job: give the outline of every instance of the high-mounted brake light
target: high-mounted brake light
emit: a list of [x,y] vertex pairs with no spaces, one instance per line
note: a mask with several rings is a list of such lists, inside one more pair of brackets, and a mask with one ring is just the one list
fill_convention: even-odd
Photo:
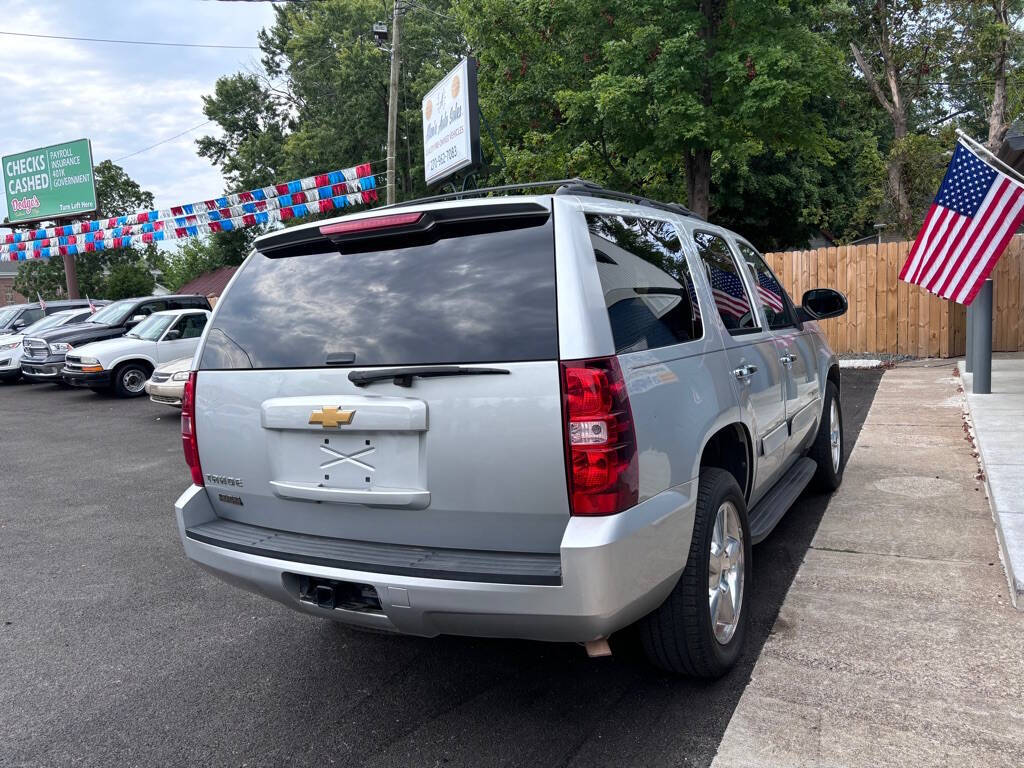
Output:
[[185,385],[182,399],[181,422],[181,432],[183,449],[186,462],[189,467],[193,483],[200,486],[204,486],[204,480],[199,458],[195,422],[195,401],[196,371],[191,371]]
[[624,510],[638,503],[638,469],[635,431],[624,380],[617,359],[610,357],[562,362],[563,409],[565,421],[564,431],[571,514],[576,515],[610,515]]
[[322,236],[353,234],[411,225],[419,223],[423,217],[423,213],[404,213],[339,222],[319,227]]

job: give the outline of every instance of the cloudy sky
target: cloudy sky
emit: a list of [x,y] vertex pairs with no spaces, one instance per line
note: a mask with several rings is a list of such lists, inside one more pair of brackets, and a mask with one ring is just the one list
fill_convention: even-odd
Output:
[[[195,138],[215,131],[211,124],[149,150],[133,154],[203,122],[201,96],[212,92],[217,77],[244,69],[259,70],[259,50],[141,46],[0,35],[0,99],[4,116],[0,130],[0,156],[81,137],[91,138],[94,162],[113,158],[144,188],[155,194],[157,208],[207,198],[224,191],[220,173],[196,153]],[[273,22],[273,11],[270,2],[223,2],[203,0],[0,0],[0,32],[186,43],[255,46],[257,31]],[[0,221],[7,213],[4,199],[0,195]]]

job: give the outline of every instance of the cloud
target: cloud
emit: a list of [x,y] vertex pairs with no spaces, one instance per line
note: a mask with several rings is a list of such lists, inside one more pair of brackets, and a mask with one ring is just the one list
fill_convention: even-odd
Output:
[[[0,154],[5,155],[81,137],[92,139],[94,162],[129,155],[203,122],[201,97],[212,92],[217,78],[254,65],[259,51],[156,47],[3,36],[0,47],[0,101],[5,115]],[[5,0],[2,29],[36,34],[255,46],[258,29],[273,23],[273,9],[264,3],[170,3],[148,0],[126,3],[109,0],[69,5],[55,0]],[[196,154],[195,139],[216,132],[216,125],[207,126],[119,162],[133,179],[154,194],[158,208],[220,195],[225,184],[218,170]],[[0,196],[0,220],[8,212]]]

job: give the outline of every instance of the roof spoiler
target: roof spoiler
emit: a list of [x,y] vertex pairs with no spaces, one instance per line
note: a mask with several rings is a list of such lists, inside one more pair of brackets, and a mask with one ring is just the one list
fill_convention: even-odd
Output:
[[389,209],[381,215],[342,220],[319,226],[286,229],[260,239],[255,246],[259,253],[270,258],[281,258],[308,254],[312,251],[328,248],[333,245],[343,252],[354,252],[387,246],[380,242],[404,236],[407,240],[417,241],[442,238],[455,226],[534,219],[541,220],[550,217],[550,210],[538,202],[486,204],[416,212],[397,212]]

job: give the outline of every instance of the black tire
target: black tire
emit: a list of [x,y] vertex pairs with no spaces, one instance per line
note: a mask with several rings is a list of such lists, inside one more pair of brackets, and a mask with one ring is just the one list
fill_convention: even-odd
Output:
[[0,384],[15,384],[20,380],[21,376],[20,371],[11,375],[6,375],[0,378]]
[[143,385],[150,376],[151,370],[146,364],[139,362],[128,362],[120,365],[113,371],[111,388],[116,396],[124,398],[138,397],[146,394],[142,385],[135,391],[135,383],[140,375]]
[[[717,678],[726,673],[736,662],[744,646],[750,610],[747,599],[752,574],[750,537],[744,497],[734,477],[726,471],[715,468],[705,468],[700,475],[698,497],[693,531],[686,566],[677,584],[661,606],[638,623],[638,632],[645,655],[652,664],[670,673],[705,678]],[[742,533],[743,581],[738,622],[730,639],[723,644],[715,637],[709,606],[709,565],[712,539],[717,513],[726,501],[731,501],[738,513]]]
[[[817,470],[811,484],[818,490],[824,492],[832,492],[838,489],[841,484],[846,461],[845,456],[845,441],[841,405],[838,390],[833,382],[827,380],[825,390],[825,399],[822,418],[817,435],[808,455],[817,465]],[[833,402],[835,405],[839,428],[839,458],[838,467],[833,463],[830,416]]]

